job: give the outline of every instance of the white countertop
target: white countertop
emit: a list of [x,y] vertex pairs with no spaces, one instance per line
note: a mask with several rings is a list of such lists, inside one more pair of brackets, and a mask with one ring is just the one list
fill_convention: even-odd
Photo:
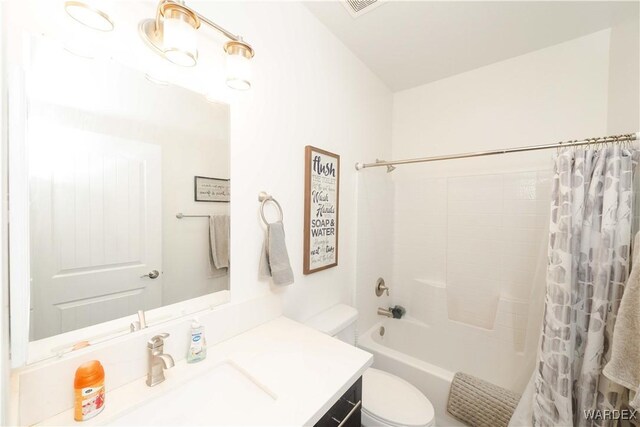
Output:
[[[183,360],[177,363],[175,367],[165,371],[166,381],[152,388],[145,385],[145,377],[114,390],[107,390],[105,409],[93,419],[81,423],[73,420],[73,409],[68,410],[46,420],[37,425],[116,425],[121,417],[154,400],[179,387],[185,387],[185,392],[198,389],[200,393],[208,393],[201,386],[188,388],[190,381],[200,379],[208,373],[223,366],[230,366],[243,372],[269,396],[268,405],[261,401],[251,402],[256,398],[251,392],[238,399],[239,387],[234,396],[233,384],[211,384],[212,390],[217,392],[215,399],[218,408],[204,407],[198,417],[199,424],[214,425],[313,425],[362,374],[372,364],[373,358],[371,354],[284,317],[280,317],[221,343],[208,347],[207,360],[194,364],[188,364]],[[174,415],[180,414],[181,408],[178,404],[166,409]],[[137,423],[134,413],[127,423]],[[149,424],[158,423],[150,419]],[[226,378],[222,375],[213,378]]]

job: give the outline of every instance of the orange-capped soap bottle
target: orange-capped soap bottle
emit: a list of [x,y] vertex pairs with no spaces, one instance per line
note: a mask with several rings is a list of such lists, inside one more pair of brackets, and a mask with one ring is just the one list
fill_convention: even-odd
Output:
[[74,419],[77,421],[85,421],[99,414],[104,408],[105,398],[104,381],[105,375],[103,367],[99,361],[95,360],[82,364],[76,371],[74,383],[75,402]]

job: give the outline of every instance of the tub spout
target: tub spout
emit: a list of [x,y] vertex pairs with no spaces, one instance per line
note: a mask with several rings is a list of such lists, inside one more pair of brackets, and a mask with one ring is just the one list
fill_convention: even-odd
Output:
[[389,309],[386,309],[379,307],[376,314],[396,319],[401,319],[404,315],[406,313],[406,309],[401,306],[397,305],[393,307],[389,307]]
[[390,310],[379,307],[377,310],[377,314],[391,318],[393,318],[394,317],[392,311]]

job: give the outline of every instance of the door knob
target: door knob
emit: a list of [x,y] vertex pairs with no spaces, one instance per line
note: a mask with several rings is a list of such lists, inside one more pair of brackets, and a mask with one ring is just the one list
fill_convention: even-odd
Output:
[[156,279],[160,274],[157,270],[153,270],[147,274],[139,277],[143,278],[148,277],[151,279]]

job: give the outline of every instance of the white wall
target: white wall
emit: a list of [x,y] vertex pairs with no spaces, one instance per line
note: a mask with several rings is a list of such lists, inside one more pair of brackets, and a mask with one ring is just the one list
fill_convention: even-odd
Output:
[[[608,116],[608,134],[619,134],[640,131],[640,20],[637,12],[635,17],[631,16],[626,20],[611,28]],[[640,4],[635,3],[636,9],[640,9]]]
[[[10,365],[9,360],[9,306],[7,264],[8,253],[7,240],[7,211],[6,200],[4,196],[0,202],[0,313],[0,366],[0,425],[7,425],[8,415],[7,416]],[[0,54],[0,158],[4,160],[0,161],[0,186],[2,194],[6,193],[7,184],[5,175],[7,154],[7,131],[6,122],[7,116],[6,101],[6,64],[4,56]],[[6,34],[0,30],[0,52],[5,53]],[[0,3],[0,22],[2,27],[6,26],[4,7]]]
[[[358,217],[357,228],[358,232],[355,301],[355,306],[359,310],[358,327],[358,333],[361,334],[373,326],[379,319],[377,308],[388,308],[395,295],[396,290],[392,270],[393,262],[394,202],[394,184],[384,168],[361,171],[358,176]],[[385,294],[379,297],[375,293],[376,285],[378,278],[383,278],[387,286],[391,288],[389,297]]]
[[[304,6],[294,3],[212,3],[199,6],[206,15],[224,17],[222,23],[243,32],[256,48],[254,87],[249,95],[231,109],[231,170],[233,186],[232,221],[232,255],[234,268],[231,287],[232,299],[245,299],[269,291],[271,285],[256,280],[263,231],[259,220],[257,196],[260,189],[271,193],[282,205],[289,254],[295,278],[295,285],[274,291],[283,294],[285,314],[297,320],[303,320],[338,302],[351,303],[355,280],[357,211],[355,162],[389,153],[391,101],[391,94],[381,82],[319,23]],[[303,185],[304,145],[312,145],[341,155],[339,262],[337,267],[307,276],[302,275]]]
[[[594,34],[484,67],[412,89],[396,93],[394,97],[393,122],[393,158],[438,155],[469,151],[540,144],[605,135],[607,122],[609,29]],[[549,158],[549,151],[504,157],[444,162],[407,167],[422,170],[427,169],[433,174],[445,174],[468,172],[470,167],[490,171],[495,166],[506,168],[534,167]]]
[[[544,271],[552,152],[544,151],[485,158],[480,158],[401,166],[390,177],[394,186],[392,303],[406,305],[410,317],[445,330],[450,329],[450,336],[479,344],[474,350],[480,358],[491,360],[492,355],[505,358],[501,367],[490,369],[490,364],[477,364],[459,368],[498,384],[517,390],[523,387],[532,368],[538,336],[536,332],[541,318],[540,289],[544,289]],[[610,30],[594,34],[402,92],[394,94],[392,152],[395,159],[541,144],[607,134]],[[522,352],[530,356],[523,365]]]

